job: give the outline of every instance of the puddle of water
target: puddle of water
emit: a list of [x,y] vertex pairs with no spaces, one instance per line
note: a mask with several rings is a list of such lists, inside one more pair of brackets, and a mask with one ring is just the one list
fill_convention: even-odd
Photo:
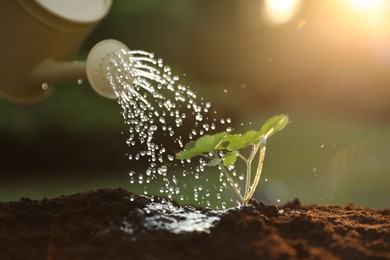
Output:
[[190,206],[180,207],[174,206],[171,202],[159,203],[154,202],[148,204],[145,208],[133,210],[130,214],[130,218],[125,219],[121,228],[122,231],[132,236],[136,235],[138,232],[147,231],[166,230],[172,233],[179,234],[189,232],[204,232],[209,233],[211,228],[216,225],[220,219],[226,212],[227,210],[214,210],[207,209],[200,211]]

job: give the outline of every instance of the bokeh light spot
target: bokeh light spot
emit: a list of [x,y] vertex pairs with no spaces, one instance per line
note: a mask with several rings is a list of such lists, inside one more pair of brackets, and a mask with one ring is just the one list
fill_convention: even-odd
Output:
[[302,1],[300,0],[265,0],[262,12],[265,18],[270,22],[274,24],[282,24],[289,21],[297,12],[298,11]]

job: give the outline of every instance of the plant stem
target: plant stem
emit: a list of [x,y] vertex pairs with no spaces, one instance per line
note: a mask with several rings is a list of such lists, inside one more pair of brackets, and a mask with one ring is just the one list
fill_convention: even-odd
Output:
[[[247,197],[250,191],[250,181],[251,183],[252,162],[254,158],[257,153],[259,147],[258,143],[257,145],[252,145],[251,153],[246,161],[247,172],[246,173],[246,181],[244,198],[248,198]],[[245,204],[244,200],[243,203]]]
[[240,158],[246,163],[247,161],[247,159],[241,154],[237,151],[236,150],[236,155]]
[[[247,158],[246,158],[241,154],[237,151],[236,152],[237,156],[243,160],[245,162],[246,166],[246,183],[244,193],[244,197],[246,197],[249,190],[250,181],[251,175],[251,162],[249,162]],[[253,149],[252,147],[252,151],[253,153]],[[243,203],[243,201],[240,202]]]
[[266,146],[265,144],[259,144],[257,148],[260,146],[261,146],[260,151],[258,165],[256,171],[255,179],[254,180],[249,192],[244,198],[243,204],[245,205],[250,199],[253,195],[259,182],[261,175],[264,159],[265,158]]
[[234,181],[230,175],[229,173],[221,162],[218,158],[216,154],[215,157],[216,161],[217,159],[218,165],[222,170],[230,184],[235,192],[239,198],[242,203],[244,200],[244,199],[240,192],[237,188]]

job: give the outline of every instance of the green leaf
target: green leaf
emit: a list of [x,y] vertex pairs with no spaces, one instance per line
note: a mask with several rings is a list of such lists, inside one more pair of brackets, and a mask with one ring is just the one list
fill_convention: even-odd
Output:
[[235,163],[237,158],[237,156],[235,152],[228,152],[225,156],[223,161],[223,165],[226,167],[227,167]]
[[189,150],[194,148],[195,146],[196,141],[195,143],[195,141],[192,141],[188,142],[185,146],[184,150]]
[[243,134],[244,135],[234,134],[226,135],[224,139],[222,140],[221,145],[220,145],[216,148],[220,150],[226,149],[230,151],[233,151],[241,149],[246,147],[249,145],[259,143],[261,139],[261,135],[258,131],[250,130]]
[[259,132],[260,134],[265,136],[267,138],[278,132],[287,126],[288,123],[290,123],[289,119],[287,115],[282,114],[273,117],[267,120],[261,128]]
[[205,135],[201,137],[196,141],[195,146],[198,149],[203,152],[210,152],[213,150],[215,145],[213,145],[213,136],[209,135]]
[[225,132],[218,133],[214,135],[205,135],[199,138],[195,141],[192,141],[186,144],[184,150],[177,153],[176,155],[176,159],[182,160],[186,159],[191,158],[212,152],[218,144],[224,138],[227,133],[224,131]]
[[201,155],[202,153],[200,150],[195,147],[196,142],[195,141],[191,141],[191,142],[186,144],[184,150],[181,151],[176,154],[176,159],[182,160],[195,157]]

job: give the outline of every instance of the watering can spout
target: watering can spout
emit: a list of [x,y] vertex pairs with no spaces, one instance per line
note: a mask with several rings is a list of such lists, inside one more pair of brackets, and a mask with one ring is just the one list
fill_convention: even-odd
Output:
[[43,62],[33,69],[28,80],[32,86],[41,87],[44,91],[50,85],[67,82],[76,82],[80,80],[88,80],[92,88],[100,95],[106,98],[112,99],[116,99],[116,94],[110,86],[108,81],[106,78],[106,69],[109,65],[110,60],[118,50],[128,51],[128,47],[124,44],[116,40],[108,39],[98,43],[93,47],[89,53],[86,61],[72,61],[68,62],[48,61]]
[[0,57],[0,97],[9,101],[22,104],[35,103],[49,96],[53,89],[49,85],[88,79],[95,91],[104,97],[115,98],[114,93],[106,83],[102,83],[102,66],[106,66],[107,57],[119,49],[128,49],[125,45],[117,41],[108,40],[98,43],[91,51],[86,61],[65,61],[70,57],[75,54],[88,35],[98,23],[108,12],[113,0],[68,0],[64,1],[42,0],[14,0],[12,1],[0,1],[0,31],[7,38],[0,42],[2,53]]

